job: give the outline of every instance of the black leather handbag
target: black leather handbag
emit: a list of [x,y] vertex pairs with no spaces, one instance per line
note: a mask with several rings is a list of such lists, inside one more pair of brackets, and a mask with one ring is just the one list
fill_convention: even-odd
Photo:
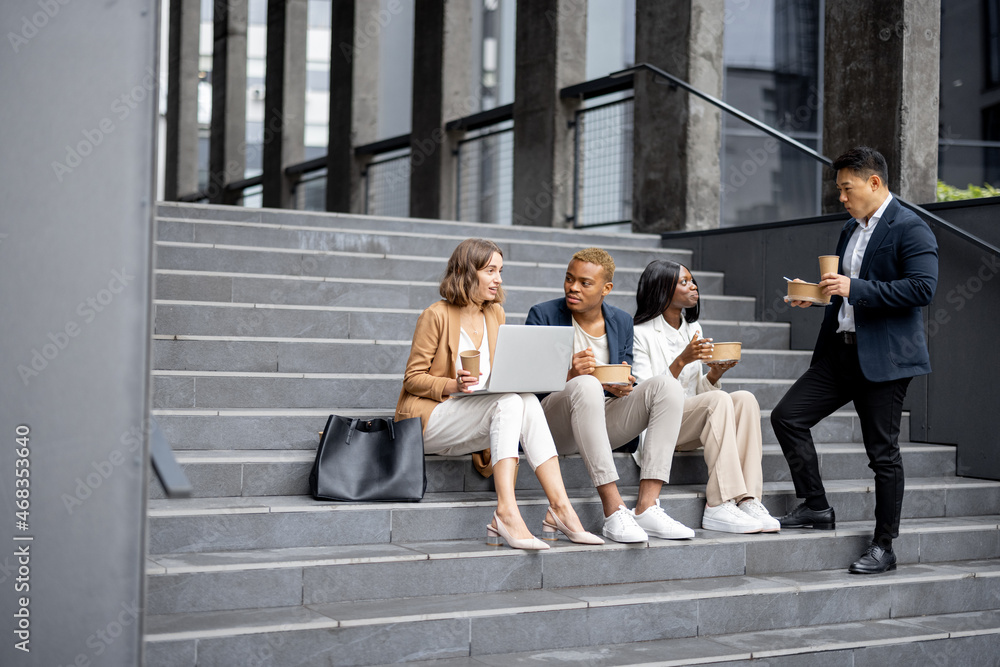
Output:
[[355,419],[331,415],[327,421],[309,478],[311,496],[319,500],[362,501],[421,501],[426,488],[426,479],[421,422],[418,417],[395,422],[391,419]]

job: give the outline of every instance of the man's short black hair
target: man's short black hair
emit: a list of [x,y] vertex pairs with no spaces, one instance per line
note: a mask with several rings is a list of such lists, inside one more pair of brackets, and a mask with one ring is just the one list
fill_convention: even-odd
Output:
[[833,164],[834,172],[843,169],[848,169],[858,177],[867,179],[873,174],[878,175],[884,184],[888,184],[887,164],[883,155],[875,149],[865,146],[858,146],[844,153],[835,160]]

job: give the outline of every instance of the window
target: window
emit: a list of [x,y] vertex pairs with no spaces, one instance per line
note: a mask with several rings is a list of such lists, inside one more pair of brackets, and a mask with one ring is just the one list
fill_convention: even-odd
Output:
[[985,0],[985,45],[985,67],[986,87],[991,88],[1000,85],[1000,0]]

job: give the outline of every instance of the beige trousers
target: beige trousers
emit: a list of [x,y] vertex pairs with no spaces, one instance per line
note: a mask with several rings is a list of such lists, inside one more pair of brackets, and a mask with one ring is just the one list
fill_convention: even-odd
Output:
[[546,396],[541,403],[558,452],[563,455],[579,452],[596,487],[615,481],[619,478],[611,451],[626,444],[646,430],[646,443],[640,459],[641,478],[668,481],[672,455],[680,427],[684,402],[683,389],[673,376],[657,376],[637,385],[627,397],[606,399],[601,383],[591,374],[570,379],[563,390]]
[[761,500],[763,481],[761,462],[762,446],[760,411],[756,398],[748,391],[738,391],[731,393],[715,389],[685,399],[680,430],[677,442],[677,451],[687,451],[703,447],[709,478],[706,490],[707,505],[716,506],[728,500],[738,500],[748,496]]

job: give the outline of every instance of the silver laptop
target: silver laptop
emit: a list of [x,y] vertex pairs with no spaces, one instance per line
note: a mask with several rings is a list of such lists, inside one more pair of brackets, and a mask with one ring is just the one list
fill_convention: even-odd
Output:
[[568,371],[571,365],[573,349],[573,326],[548,326],[500,325],[490,375],[483,387],[470,393],[457,392],[450,395],[457,398],[488,394],[513,393],[546,393],[559,391],[564,388]]

